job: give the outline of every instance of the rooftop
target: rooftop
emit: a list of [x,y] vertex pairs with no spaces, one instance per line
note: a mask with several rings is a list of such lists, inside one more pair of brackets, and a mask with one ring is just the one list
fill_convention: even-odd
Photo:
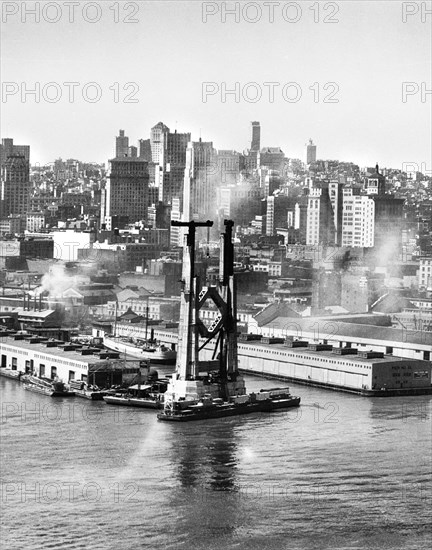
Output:
[[[30,343],[29,339],[21,340],[15,340],[13,336],[6,336],[1,338],[0,349],[3,349],[3,346],[12,346],[15,348],[23,350],[30,350],[34,352],[52,356],[56,359],[70,360],[79,362],[86,366],[95,368],[104,366],[107,367],[120,367],[124,365],[124,361],[119,359],[113,359],[102,358],[94,353],[106,352],[108,350],[103,350],[95,348],[91,354],[90,352],[91,348],[87,346],[78,346],[74,344],[57,341],[57,347],[47,347],[48,338],[45,342]],[[88,354],[82,354],[82,350],[88,350]],[[63,346],[70,346],[75,349],[68,349]],[[40,340],[36,337],[32,337],[33,341]],[[139,362],[137,359],[136,363],[138,366]]]

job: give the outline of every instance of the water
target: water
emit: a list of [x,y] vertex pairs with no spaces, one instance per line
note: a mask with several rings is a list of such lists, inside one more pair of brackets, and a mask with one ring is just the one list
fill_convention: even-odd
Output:
[[[61,549],[232,549],[425,549],[431,547],[431,396],[404,398],[370,398],[292,385],[292,392],[303,397],[300,409],[183,424],[157,422],[155,411],[121,408],[75,398],[55,399],[27,392],[15,381],[1,378],[2,414],[1,478],[2,482],[2,548],[9,550],[46,548]],[[246,378],[248,391],[275,386],[274,381]]]

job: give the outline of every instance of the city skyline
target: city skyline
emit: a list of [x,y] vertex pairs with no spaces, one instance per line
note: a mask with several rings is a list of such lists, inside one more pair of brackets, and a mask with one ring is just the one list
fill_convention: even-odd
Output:
[[[112,136],[123,127],[134,144],[141,138],[148,138],[151,127],[161,120],[173,130],[192,133],[192,141],[212,141],[217,149],[234,149],[240,152],[249,146],[250,121],[261,121],[261,146],[281,147],[287,157],[303,159],[305,145],[310,137],[318,144],[318,158],[350,161],[362,166],[378,164],[384,167],[401,168],[403,163],[413,162],[430,169],[430,120],[431,102],[430,87],[431,39],[427,13],[403,13],[403,3],[338,2],[331,13],[328,4],[319,4],[319,11],[312,2],[290,3],[301,7],[301,12],[292,10],[283,14],[276,5],[271,24],[269,12],[262,11],[260,19],[253,24],[253,3],[241,3],[242,11],[235,15],[221,14],[222,3],[202,2],[128,3],[139,8],[135,14],[122,3],[118,3],[119,13],[115,13],[114,4],[100,4],[100,19],[92,23],[85,21],[79,5],[72,24],[62,2],[58,23],[47,22],[46,17],[56,17],[54,11],[44,13],[41,8],[39,24],[31,15],[19,11],[3,17],[2,52],[3,93],[2,100],[2,137],[14,137],[15,142],[32,144],[32,163],[46,163],[58,158],[78,158],[91,162],[105,162],[113,156]],[[93,103],[83,99],[83,89],[90,100],[101,91],[101,100]],[[39,101],[29,92],[37,83],[40,88]],[[76,82],[73,102],[68,102],[72,88],[63,84]],[[98,12],[84,13],[87,20],[98,16]],[[168,38],[160,40],[161,27]],[[404,81],[405,85],[405,103],[401,95]],[[137,22],[128,24],[122,21],[128,18]],[[59,92],[58,102],[50,102]],[[253,102],[256,94],[261,94],[260,100]],[[91,81],[97,86],[84,88]]]

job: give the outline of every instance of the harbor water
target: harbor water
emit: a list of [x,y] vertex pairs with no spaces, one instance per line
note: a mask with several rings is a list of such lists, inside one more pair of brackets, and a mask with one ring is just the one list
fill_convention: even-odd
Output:
[[[75,398],[54,399],[25,391],[18,382],[0,377],[2,405],[1,484],[2,491],[1,546],[5,549],[164,549],[270,549],[428,549],[432,547],[431,524],[431,396],[379,398],[368,398],[291,384],[292,393],[302,397],[300,409],[188,423],[161,423],[153,410],[122,408]],[[281,385],[272,381],[246,377],[248,391]]]

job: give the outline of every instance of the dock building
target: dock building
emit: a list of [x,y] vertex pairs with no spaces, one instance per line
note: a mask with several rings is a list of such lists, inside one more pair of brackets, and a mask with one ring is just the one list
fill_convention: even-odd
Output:
[[57,377],[64,382],[75,380],[87,382],[103,387],[120,384],[129,376],[135,376],[140,370],[139,361],[126,362],[119,358],[119,354],[93,347],[40,337],[29,334],[14,333],[0,338],[1,368],[24,373],[33,373],[38,376],[53,379]]

